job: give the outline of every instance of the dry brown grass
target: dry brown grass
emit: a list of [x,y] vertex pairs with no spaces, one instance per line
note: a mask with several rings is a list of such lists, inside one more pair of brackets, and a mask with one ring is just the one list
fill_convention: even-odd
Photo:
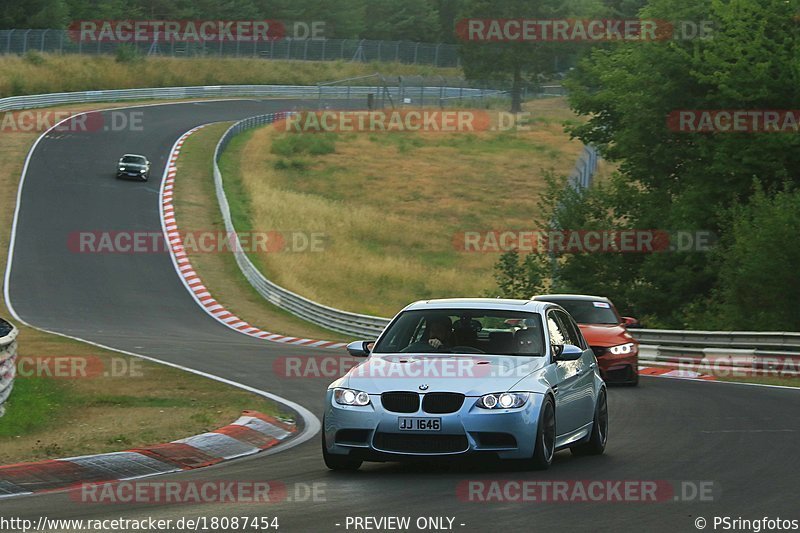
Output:
[[[0,463],[6,463],[126,449],[130,447],[165,442],[199,433],[228,423],[236,418],[243,408],[274,411],[274,404],[255,395],[197,376],[152,363],[135,360],[143,376],[126,379],[112,378],[62,380],[47,379],[31,380],[30,388],[21,377],[8,405],[8,413],[0,421]],[[4,269],[19,180],[25,157],[39,133],[0,133],[0,268]],[[20,356],[98,356],[108,365],[111,358],[121,358],[129,362],[132,358],[19,325],[20,332],[18,340]],[[51,393],[56,399],[41,401],[42,412],[38,414],[49,421],[45,427],[36,420],[17,434],[15,420],[30,418],[26,394],[36,394],[39,400]],[[72,111],[131,105],[106,103],[67,107]],[[4,302],[0,302],[1,316],[10,317]]]
[[233,84],[271,84],[312,85],[316,83],[372,74],[378,71],[388,76],[460,76],[460,69],[438,69],[430,66],[393,63],[364,63],[340,61],[313,62],[234,58],[188,58],[148,57],[131,63],[118,63],[113,56],[101,56],[36,54],[37,60],[15,55],[0,56],[0,96],[108,89]]
[[[271,305],[252,288],[241,273],[231,253],[204,253],[188,250],[193,267],[213,296],[230,311],[256,326],[269,331],[286,335],[329,340],[348,340],[340,334],[317,327]],[[206,231],[225,232],[214,188],[212,166],[214,148],[229,124],[216,124],[200,130],[187,139],[183,146],[178,164],[179,171],[176,179],[174,200],[179,230],[183,232]]]
[[528,104],[533,120],[531,131],[483,132],[468,134],[415,133],[338,134],[335,154],[299,158],[302,169],[275,169],[281,157],[270,152],[272,144],[284,134],[267,127],[256,131],[241,150],[233,149],[225,160],[230,169],[225,178],[236,180],[238,173],[251,204],[249,216],[252,227],[261,230],[296,230],[325,233],[329,240],[323,253],[261,254],[258,258],[270,279],[313,300],[347,310],[390,316],[411,300],[447,296],[481,296],[494,287],[492,273],[497,254],[462,253],[453,247],[454,235],[465,230],[530,229],[538,222],[537,202],[544,187],[543,175],[548,169],[560,175],[572,169],[581,145],[563,133],[563,121],[574,118],[562,99],[547,99]]

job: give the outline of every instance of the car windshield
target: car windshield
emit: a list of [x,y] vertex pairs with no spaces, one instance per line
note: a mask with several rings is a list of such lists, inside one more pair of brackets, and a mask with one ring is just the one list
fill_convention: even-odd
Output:
[[138,156],[124,156],[121,161],[123,163],[136,164],[143,165],[146,163],[146,159],[144,157]]
[[562,306],[573,318],[578,324],[619,324],[620,321],[609,303],[604,301],[574,300],[569,299],[559,300],[547,300]]
[[536,313],[503,310],[457,309],[441,310],[417,310],[407,311],[394,321],[374,348],[372,353],[482,353],[500,355],[542,356],[545,352],[544,337],[542,330],[540,315]]

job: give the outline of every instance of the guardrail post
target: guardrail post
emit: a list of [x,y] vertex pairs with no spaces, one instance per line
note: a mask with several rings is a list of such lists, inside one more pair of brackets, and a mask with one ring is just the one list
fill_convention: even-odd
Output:
[[436,45],[435,52],[434,66],[439,66],[439,55],[441,44],[442,43],[440,43]]
[[41,52],[44,52],[45,43],[45,39],[47,34],[50,30],[49,29],[45,29],[43,33],[42,33],[40,49]]
[[11,49],[11,39],[13,34],[15,30],[11,29],[8,34],[7,43],[7,49],[6,53],[10,55]]

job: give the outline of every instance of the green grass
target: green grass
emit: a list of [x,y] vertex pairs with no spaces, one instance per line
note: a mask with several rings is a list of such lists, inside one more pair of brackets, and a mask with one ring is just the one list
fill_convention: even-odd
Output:
[[748,383],[768,385],[772,385],[792,387],[800,387],[800,377],[790,378],[772,377],[764,376],[760,377],[756,376],[757,377],[719,377],[718,381]]
[[0,437],[14,437],[44,429],[49,425],[61,418],[65,411],[75,404],[76,399],[72,391],[65,382],[51,379],[39,378],[15,379],[13,392],[5,405],[6,413],[0,420]]
[[[230,210],[231,218],[238,233],[254,231],[250,215],[252,208],[252,200],[246,192],[241,181],[235,178],[239,175],[239,162],[222,156],[219,167],[223,177],[223,186]],[[240,151],[252,136],[253,130],[238,135],[231,140],[226,149],[226,153]]]

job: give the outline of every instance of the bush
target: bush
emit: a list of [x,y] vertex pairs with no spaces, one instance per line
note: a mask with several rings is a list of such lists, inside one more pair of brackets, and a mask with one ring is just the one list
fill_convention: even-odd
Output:
[[134,63],[142,60],[142,56],[136,46],[128,44],[122,44],[115,50],[115,59],[117,63]]
[[45,64],[46,62],[45,58],[39,53],[32,50],[27,52],[24,56],[24,60],[28,63],[38,66]]
[[702,325],[727,330],[753,330],[800,331],[800,277],[796,274],[800,263],[800,249],[794,241],[800,230],[800,190],[785,190],[770,195],[758,187],[748,204],[735,206],[731,211],[731,230],[712,257],[719,266],[719,278],[711,300],[698,318]]

